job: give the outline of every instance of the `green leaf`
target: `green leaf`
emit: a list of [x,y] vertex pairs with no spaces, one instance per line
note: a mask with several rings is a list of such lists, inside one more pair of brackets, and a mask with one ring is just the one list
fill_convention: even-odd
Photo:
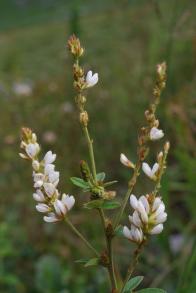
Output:
[[121,204],[119,202],[115,201],[104,201],[102,205],[101,206],[102,209],[115,209],[119,207],[120,207]]
[[127,282],[123,291],[123,293],[128,293],[130,292],[138,286],[142,281],[144,277],[142,276],[137,276],[131,279]]
[[76,177],[71,177],[70,179],[74,185],[75,185],[83,189],[85,189],[89,188],[89,186],[88,182],[87,182],[80,178]]
[[86,258],[83,259],[75,260],[75,264],[76,263],[86,264],[89,260],[90,259],[84,259]]
[[115,229],[115,235],[118,237],[123,237],[123,227],[124,226],[120,225]]
[[119,181],[116,180],[112,181],[104,183],[104,187],[107,187],[112,185],[118,182]]
[[98,173],[96,176],[97,181],[104,181],[105,177],[106,176],[104,172],[100,172],[102,173]]
[[99,258],[93,258],[89,260],[84,266],[85,267],[94,266],[98,265],[99,261]]
[[167,293],[165,290],[157,288],[144,288],[146,289],[142,289],[136,292],[137,293]]
[[104,200],[103,199],[99,199],[97,200],[93,200],[85,204],[84,205],[85,208],[90,209],[97,208],[101,208],[103,203],[104,203]]

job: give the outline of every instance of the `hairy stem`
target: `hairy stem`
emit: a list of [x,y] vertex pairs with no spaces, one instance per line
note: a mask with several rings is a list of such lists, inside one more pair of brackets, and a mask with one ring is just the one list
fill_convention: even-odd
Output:
[[128,268],[126,276],[124,281],[123,284],[122,288],[120,292],[122,293],[126,285],[126,284],[131,277],[138,263],[139,257],[142,251],[143,247],[145,243],[144,241],[140,243],[136,249],[135,249],[133,258],[129,267]]
[[83,129],[87,142],[88,146],[90,159],[91,163],[92,171],[94,180],[96,181],[96,168],[94,154],[93,146],[93,142],[91,138],[90,137],[89,132],[87,126],[84,126]]
[[68,225],[71,229],[85,244],[93,253],[94,254],[98,257],[100,256],[96,249],[91,245],[88,241],[78,230],[71,222],[67,217],[66,220],[65,220]]

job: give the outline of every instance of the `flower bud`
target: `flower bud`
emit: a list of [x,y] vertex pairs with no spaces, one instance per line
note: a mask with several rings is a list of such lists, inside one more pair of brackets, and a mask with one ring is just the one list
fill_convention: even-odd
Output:
[[80,122],[83,126],[87,126],[88,124],[88,119],[89,121],[88,114],[86,111],[84,111],[80,113]]

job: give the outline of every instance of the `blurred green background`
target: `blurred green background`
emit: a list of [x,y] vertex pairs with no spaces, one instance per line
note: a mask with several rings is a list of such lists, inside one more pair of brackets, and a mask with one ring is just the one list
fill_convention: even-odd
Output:
[[[66,43],[70,34],[77,33],[86,49],[86,54],[83,60],[87,71],[91,69],[99,73],[100,79],[98,85],[89,91],[88,102],[88,109],[90,116],[90,130],[94,139],[98,172],[105,171],[108,179],[118,180],[116,187],[119,199],[123,197],[130,174],[119,162],[119,153],[124,152],[134,161],[136,157],[137,131],[145,122],[143,113],[151,99],[153,82],[155,78],[155,65],[165,59],[168,64],[168,82],[162,98],[158,113],[160,124],[171,144],[171,149],[168,161],[168,168],[163,180],[162,193],[168,212],[168,220],[163,233],[158,237],[153,237],[146,248],[136,274],[145,275],[143,286],[155,286],[164,288],[170,293],[196,293],[195,272],[196,268],[195,233],[196,186],[195,181],[196,165],[194,161],[195,148],[194,139],[195,124],[194,126],[196,85],[196,25],[196,4],[194,0],[97,0],[93,1],[87,0],[0,0],[0,7],[0,184],[0,292],[16,293],[31,292],[46,293],[85,292],[109,292],[107,285],[107,273],[102,269],[86,269],[74,261],[80,258],[90,256],[83,244],[62,224],[52,225],[43,223],[41,216],[35,210],[35,204],[32,198],[32,189],[31,167],[18,157],[20,129],[22,125],[30,127],[37,133],[44,152],[50,149],[57,153],[57,168],[61,173],[60,190],[76,195],[77,204],[71,215],[73,221],[91,240],[94,245],[100,248],[104,246],[99,218],[91,211],[87,213],[81,208],[86,196],[72,186],[69,176],[79,176],[79,160],[87,158],[86,145],[82,136],[73,100],[72,81],[72,61],[66,49]],[[120,265],[120,271],[124,274],[131,256],[132,246],[124,239],[118,239],[116,243],[116,260]],[[152,190],[148,179],[142,174],[135,191],[137,195]],[[156,153],[162,145],[156,142],[149,158],[150,163],[154,162]],[[128,208],[122,223],[127,223]]]

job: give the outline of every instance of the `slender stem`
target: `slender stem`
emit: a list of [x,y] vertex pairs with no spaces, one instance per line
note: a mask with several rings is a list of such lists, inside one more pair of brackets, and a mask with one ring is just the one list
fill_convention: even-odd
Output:
[[114,267],[113,252],[112,241],[112,237],[108,235],[107,236],[106,225],[105,216],[102,209],[98,209],[102,222],[104,229],[105,236],[107,248],[109,260],[109,264],[107,268],[109,273],[111,284],[113,290],[117,288],[117,283],[115,273]]
[[137,178],[139,175],[139,171],[141,167],[141,161],[138,161],[138,162],[134,170],[133,176],[132,177],[130,181],[129,182],[129,187],[124,198],[121,208],[118,214],[117,215],[117,216],[114,223],[114,229],[118,226],[124,211],[128,201],[129,197],[130,196],[133,189],[136,183],[137,179]]
[[71,222],[68,218],[66,218],[66,222],[73,232],[80,238],[93,253],[98,257],[99,257],[99,253],[97,251],[86,239],[78,230]]
[[93,142],[91,138],[90,137],[88,129],[85,125],[83,128],[85,136],[87,140],[89,152],[91,162],[93,177],[96,182],[96,168],[94,154],[93,146]]
[[141,242],[135,250],[134,253],[133,260],[131,262],[130,266],[128,268],[126,276],[124,281],[123,284],[122,288],[120,292],[122,293],[126,285],[126,284],[131,277],[138,263],[138,260],[143,248],[145,242],[143,242],[145,241]]

